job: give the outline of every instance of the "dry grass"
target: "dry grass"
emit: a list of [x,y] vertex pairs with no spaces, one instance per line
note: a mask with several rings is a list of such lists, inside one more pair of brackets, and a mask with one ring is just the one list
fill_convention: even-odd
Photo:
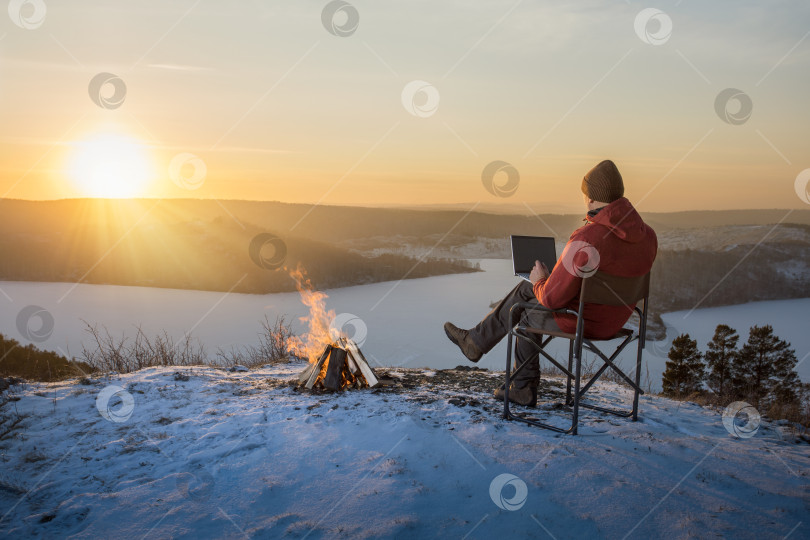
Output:
[[197,339],[187,334],[177,341],[165,332],[151,338],[138,326],[134,338],[130,338],[125,335],[113,336],[106,327],[86,323],[85,331],[91,337],[90,344],[82,347],[82,360],[95,369],[104,372],[130,373],[144,368],[158,366],[170,366],[215,365],[228,367],[236,365],[250,367],[292,360],[288,350],[288,346],[293,333],[284,316],[279,316],[273,323],[265,317],[259,335],[259,344],[255,346],[246,346],[225,351],[218,350],[213,361],[209,359],[204,347]]
[[222,350],[217,350],[217,364],[227,366],[242,365],[249,368],[269,364],[287,362],[294,359],[289,352],[290,342],[294,335],[290,325],[284,316],[278,316],[273,323],[266,316],[262,323],[262,328],[258,335],[259,339],[259,346],[244,346],[240,348],[232,348],[226,351]]
[[[810,437],[810,395],[805,393],[798,402],[788,403],[774,402],[758,412],[763,416],[774,421],[785,420],[791,424],[795,435],[800,436]],[[681,396],[661,396],[678,401],[688,401],[704,407],[712,407],[723,408],[728,406],[732,402],[741,400],[737,397],[726,397],[720,396],[710,391],[705,390]]]
[[154,366],[184,366],[204,364],[206,357],[204,347],[187,334],[177,342],[165,331],[151,339],[137,326],[134,340],[125,336],[117,337],[113,336],[106,327],[88,324],[85,320],[85,331],[91,338],[91,345],[82,345],[82,360],[95,369],[105,372],[127,373]]

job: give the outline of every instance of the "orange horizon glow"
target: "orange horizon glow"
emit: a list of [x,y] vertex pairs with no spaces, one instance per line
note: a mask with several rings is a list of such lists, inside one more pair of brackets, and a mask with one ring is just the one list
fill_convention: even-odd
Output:
[[[355,35],[335,36],[324,28],[318,3],[288,6],[283,17],[248,16],[235,21],[232,7],[198,4],[190,10],[150,2],[93,9],[83,0],[69,6],[48,5],[42,29],[10,25],[0,39],[4,135],[0,137],[0,198],[47,200],[88,197],[273,201],[307,204],[397,206],[476,204],[540,211],[578,212],[581,176],[602,159],[615,160],[625,180],[627,197],[644,212],[726,209],[810,208],[796,180],[810,167],[805,146],[810,117],[803,93],[810,71],[802,21],[810,7],[797,1],[777,10],[725,1],[707,6],[685,4],[664,8],[672,22],[671,35],[653,40],[638,31],[639,7],[599,0],[587,4],[522,5],[506,18],[497,3],[473,3],[463,8],[435,4],[430,18],[417,6],[366,6]],[[484,188],[481,172],[493,161],[509,162],[520,174],[518,190],[500,197]],[[721,108],[717,100],[734,88],[754,105],[747,113],[734,99]],[[98,48],[99,37],[115,34],[116,44]],[[470,32],[447,33],[448,21]]]

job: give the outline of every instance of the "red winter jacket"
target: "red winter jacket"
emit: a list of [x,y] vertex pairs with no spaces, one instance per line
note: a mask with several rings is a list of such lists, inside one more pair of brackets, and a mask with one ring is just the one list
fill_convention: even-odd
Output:
[[[637,277],[649,272],[657,253],[657,238],[655,232],[642,219],[630,202],[623,197],[604,207],[593,217],[587,216],[585,225],[574,231],[549,277],[534,284],[534,294],[543,305],[552,309],[578,309],[582,278],[598,270],[608,274],[623,277]],[[600,339],[612,337],[627,321],[632,314],[634,306],[612,306],[586,303],[584,307],[585,337]],[[574,333],[576,329],[576,317],[564,314],[555,314],[555,320],[564,332]]]

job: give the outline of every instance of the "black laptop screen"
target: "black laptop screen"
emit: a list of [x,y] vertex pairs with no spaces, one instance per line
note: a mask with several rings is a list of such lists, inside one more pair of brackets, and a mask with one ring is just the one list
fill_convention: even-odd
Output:
[[537,260],[539,260],[547,266],[550,272],[553,268],[557,259],[556,254],[555,239],[551,237],[517,236],[512,236],[511,238],[514,269],[515,273],[529,273]]

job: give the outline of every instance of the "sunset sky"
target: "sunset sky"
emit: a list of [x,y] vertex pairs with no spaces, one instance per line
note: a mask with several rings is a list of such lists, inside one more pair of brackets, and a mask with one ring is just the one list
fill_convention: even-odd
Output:
[[[599,160],[612,157],[624,175],[628,197],[646,211],[728,208],[808,208],[795,187],[796,176],[810,167],[810,4],[805,0],[771,2],[747,1],[602,1],[554,2],[478,0],[389,2],[352,0],[331,18],[342,37],[328,32],[322,14],[329,1],[164,1],[112,2],[12,1],[0,24],[0,198],[51,199],[92,196],[245,199],[331,204],[524,203],[537,210],[578,209],[580,177]],[[498,197],[485,190],[480,174],[495,159],[510,163],[520,174],[520,185],[512,196]],[[741,101],[731,100],[725,110],[737,124],[721,120],[715,99],[727,88],[737,88],[752,100],[751,118],[740,118]],[[115,74],[125,86],[117,95],[112,84],[98,86],[94,102],[91,81],[100,73]],[[403,90],[413,81],[427,81],[429,89],[403,101]],[[663,11],[646,22],[641,12],[648,7]],[[360,23],[350,29],[353,8]]]

